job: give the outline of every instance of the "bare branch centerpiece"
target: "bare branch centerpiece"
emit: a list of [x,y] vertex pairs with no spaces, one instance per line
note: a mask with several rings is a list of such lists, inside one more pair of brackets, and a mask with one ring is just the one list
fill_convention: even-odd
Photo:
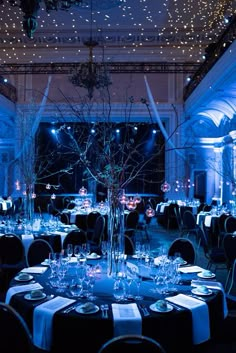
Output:
[[[134,97],[130,97],[124,106],[123,111],[126,115],[118,122],[112,119],[112,112],[108,105],[102,104],[103,109],[101,112],[101,105],[97,104],[90,100],[88,107],[84,104],[73,108],[76,124],[70,124],[70,129],[67,124],[62,124],[57,130],[55,135],[58,143],[57,150],[61,152],[66,159],[68,168],[79,170],[82,174],[83,184],[87,183],[89,190],[89,184],[95,182],[97,188],[101,187],[103,195],[105,193],[108,203],[108,241],[109,245],[108,258],[108,275],[111,276],[118,271],[117,264],[114,259],[118,260],[117,253],[121,259],[124,254],[124,210],[126,206],[127,199],[125,193],[128,185],[135,184],[136,188],[145,183],[151,186],[155,173],[160,178],[159,182],[162,181],[163,165],[162,152],[165,144],[161,147],[161,136],[152,136],[152,125],[146,123],[132,122],[132,108],[135,103]],[[144,99],[140,102],[147,104]],[[88,109],[85,115],[86,106]],[[136,190],[134,194],[139,193]]]

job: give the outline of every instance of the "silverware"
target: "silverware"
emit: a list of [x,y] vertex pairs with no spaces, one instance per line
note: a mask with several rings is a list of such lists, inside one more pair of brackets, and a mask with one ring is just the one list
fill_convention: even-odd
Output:
[[80,303],[77,303],[73,305],[68,307],[61,312],[65,313],[68,313],[74,310]]
[[104,318],[108,318],[108,312],[109,308],[108,304],[104,304]]
[[139,306],[142,311],[144,316],[149,316],[150,314],[147,308],[144,304],[140,304]]
[[166,300],[169,304],[170,302],[170,306],[171,305],[178,311],[184,310],[184,308],[180,306],[178,306],[178,305],[173,303],[170,301]]
[[105,312],[104,305],[102,305],[100,306],[102,313],[102,318],[105,318]]

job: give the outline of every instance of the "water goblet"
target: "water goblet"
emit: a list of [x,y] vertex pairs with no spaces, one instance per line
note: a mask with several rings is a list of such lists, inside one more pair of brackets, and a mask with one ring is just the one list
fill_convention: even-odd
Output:
[[69,262],[70,261],[73,254],[73,245],[72,244],[68,244],[66,248],[66,251]]
[[142,300],[143,298],[144,297],[140,295],[140,289],[142,281],[142,278],[139,272],[139,269],[135,267],[132,270],[133,275],[133,279],[136,285],[137,289],[137,293],[134,298],[136,299],[134,300]]
[[78,262],[81,255],[81,249],[80,245],[75,245],[74,248],[74,255],[77,259]]
[[101,250],[103,257],[106,257],[107,256],[108,246],[107,241],[102,241],[101,246]]

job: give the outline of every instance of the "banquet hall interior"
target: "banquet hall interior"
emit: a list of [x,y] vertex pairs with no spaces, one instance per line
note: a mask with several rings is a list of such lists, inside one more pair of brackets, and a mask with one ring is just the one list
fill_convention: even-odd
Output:
[[[132,234],[134,244],[137,239],[148,243],[153,257],[159,254],[160,249],[168,248],[176,238],[191,239],[197,252],[195,264],[204,268],[209,268],[209,257],[214,251],[224,257],[218,268],[212,257],[212,270],[228,295],[233,293],[236,307],[236,288],[234,268],[236,249],[231,258],[225,257],[224,238],[226,234],[235,237],[236,222],[231,226],[225,222],[222,229],[219,220],[222,215],[236,219],[236,84],[236,0],[211,0],[203,2],[198,0],[49,0],[0,0],[0,192],[0,269],[0,286],[1,300],[5,301],[7,292],[15,275],[5,278],[2,263],[1,236],[13,232],[23,239],[22,232],[27,234],[25,245],[38,235],[43,220],[45,226],[43,230],[56,253],[65,233],[57,229],[58,244],[52,238],[48,223],[55,221],[80,228],[89,234],[88,225],[78,210],[85,212],[93,208],[109,218],[102,232],[109,238],[111,221],[109,220],[113,193],[121,190],[125,199],[122,222],[126,222],[128,213],[136,208],[139,218],[134,227],[121,228],[127,239]],[[231,332],[235,321],[232,312],[220,335],[209,343],[193,347],[193,353],[236,352],[236,341]],[[184,211],[192,213],[194,226],[190,227],[184,223]],[[101,250],[91,237],[91,243],[98,255]],[[166,347],[166,353],[174,353]],[[13,301],[16,308],[20,305]]]

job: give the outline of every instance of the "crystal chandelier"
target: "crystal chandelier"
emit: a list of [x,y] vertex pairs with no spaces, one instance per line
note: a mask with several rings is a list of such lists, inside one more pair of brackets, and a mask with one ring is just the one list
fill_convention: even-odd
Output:
[[87,89],[89,99],[91,100],[93,96],[95,89],[100,89],[107,88],[112,82],[109,75],[108,71],[104,63],[95,63],[93,60],[93,51],[94,47],[98,45],[98,42],[94,40],[90,36],[89,40],[83,43],[88,47],[89,51],[89,58],[88,62],[79,64],[79,66],[72,71],[72,75],[68,78],[74,85]]

